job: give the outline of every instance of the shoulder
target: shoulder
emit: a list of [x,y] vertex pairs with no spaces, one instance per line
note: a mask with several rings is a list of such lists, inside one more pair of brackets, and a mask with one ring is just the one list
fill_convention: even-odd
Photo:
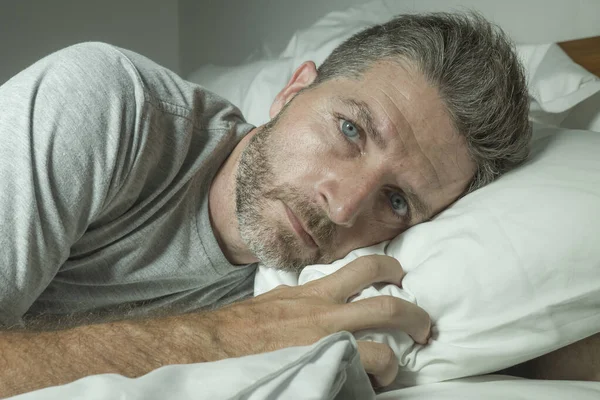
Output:
[[120,100],[133,101],[137,96],[139,101],[144,98],[144,86],[134,65],[117,47],[102,42],[87,42],[68,47],[51,54],[42,61],[38,67],[44,69],[43,77],[46,82],[60,86],[63,92],[67,92],[71,95],[82,95],[93,98],[102,97],[109,100],[116,101]]
[[245,130],[249,129],[239,109],[228,101],[198,85],[187,81],[174,72],[135,52],[100,42],[87,42],[68,47],[50,56],[55,69],[65,70],[60,75],[69,82],[62,82],[64,93],[69,92],[71,99],[76,92],[83,101],[99,105],[99,109],[119,107],[134,110],[144,104],[161,113],[171,114],[186,118],[196,129],[229,131],[239,125]]

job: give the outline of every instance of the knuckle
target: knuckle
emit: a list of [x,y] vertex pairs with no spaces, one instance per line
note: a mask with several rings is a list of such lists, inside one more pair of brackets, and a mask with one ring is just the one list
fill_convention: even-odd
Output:
[[363,256],[363,264],[362,269],[366,272],[368,276],[371,280],[375,280],[381,275],[382,269],[381,264],[378,259],[376,255]]
[[398,363],[397,358],[394,352],[389,345],[384,345],[379,347],[380,348],[379,355],[380,365],[384,366],[386,370],[392,367]]
[[320,282],[315,281],[303,286],[306,295],[310,297],[323,298],[329,298],[332,296],[331,291],[328,287],[324,285]]
[[308,314],[305,326],[311,330],[317,340],[332,333],[336,331],[331,320],[330,314],[331,310],[327,307],[319,307]]
[[273,289],[251,299],[256,303],[265,302],[269,302],[277,300],[281,300],[294,298],[297,296],[298,290],[296,286],[279,285]]
[[380,305],[382,313],[388,318],[396,318],[400,316],[403,312],[403,308],[401,303],[395,298],[391,296],[381,296],[379,300],[380,300]]
[[284,296],[289,292],[290,287],[286,285],[279,285],[272,290],[263,294],[262,296],[270,295],[271,296],[279,298],[279,297]]
[[322,313],[316,310],[312,310],[307,316],[307,322],[306,326],[311,327],[322,327],[323,325],[323,317]]

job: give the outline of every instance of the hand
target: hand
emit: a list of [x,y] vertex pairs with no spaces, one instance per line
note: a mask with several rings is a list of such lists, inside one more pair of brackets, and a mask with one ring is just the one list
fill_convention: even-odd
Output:
[[[367,329],[400,329],[410,335],[416,343],[425,344],[429,340],[431,323],[427,313],[414,304],[391,296],[379,296],[348,303],[348,299],[374,283],[384,282],[400,285],[405,272],[396,259],[386,256],[373,255],[358,258],[330,275],[297,287],[281,286],[260,296],[225,307],[212,313],[214,331],[213,336],[229,357],[233,357],[269,351],[292,346],[309,345],[332,333],[345,330],[352,332]],[[365,369],[371,375],[376,386],[386,386],[394,380],[398,370],[398,360],[390,347],[384,344],[364,341],[358,343],[361,360]]]

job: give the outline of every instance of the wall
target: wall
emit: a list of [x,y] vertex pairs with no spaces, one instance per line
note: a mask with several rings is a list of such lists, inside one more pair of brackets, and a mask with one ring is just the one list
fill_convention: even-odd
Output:
[[184,76],[203,63],[213,63],[219,65],[237,65],[263,44],[272,51],[281,52],[294,31],[308,26],[328,12],[335,10],[343,10],[351,6],[364,3],[364,0],[223,0],[217,1],[179,0],[181,72]]
[[104,41],[139,52],[175,71],[179,71],[178,18],[178,2],[174,0],[58,0],[45,1],[41,0],[0,0],[0,84],[41,57],[66,46],[83,41]]
[[[186,76],[201,64],[236,65],[263,46],[276,53],[282,50],[294,31],[309,26],[321,16],[333,10],[342,10],[358,4],[367,3],[363,0],[227,0],[213,1],[179,0],[181,73]],[[487,17],[500,25],[511,34],[514,39],[520,42],[539,43],[558,41],[590,36],[600,35],[600,0],[386,0],[400,10],[409,12],[430,11],[446,11],[454,9],[477,8]]]
[[[367,1],[363,0],[101,0],[0,0],[0,84],[19,71],[50,52],[80,41],[100,40],[137,51],[185,76],[202,64],[236,65],[263,47],[276,54],[282,50],[294,31],[307,27],[327,12],[344,9]],[[449,10],[464,7],[474,7],[509,31],[517,40],[537,43],[600,35],[600,0],[387,0],[405,11]]]

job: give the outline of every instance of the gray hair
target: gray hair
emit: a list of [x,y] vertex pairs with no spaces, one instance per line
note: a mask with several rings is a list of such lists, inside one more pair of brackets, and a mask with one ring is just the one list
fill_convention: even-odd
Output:
[[476,173],[465,193],[475,190],[491,182],[499,176],[522,163],[528,158],[531,127],[528,120],[529,104],[525,75],[515,51],[514,45],[503,31],[475,12],[465,13],[437,13],[400,15],[385,23],[371,27],[354,35],[335,49],[318,69],[318,74],[312,86],[331,79],[342,77],[360,78],[362,74],[377,61],[403,61],[415,66],[438,91],[458,132],[465,137],[471,157],[477,166]]

